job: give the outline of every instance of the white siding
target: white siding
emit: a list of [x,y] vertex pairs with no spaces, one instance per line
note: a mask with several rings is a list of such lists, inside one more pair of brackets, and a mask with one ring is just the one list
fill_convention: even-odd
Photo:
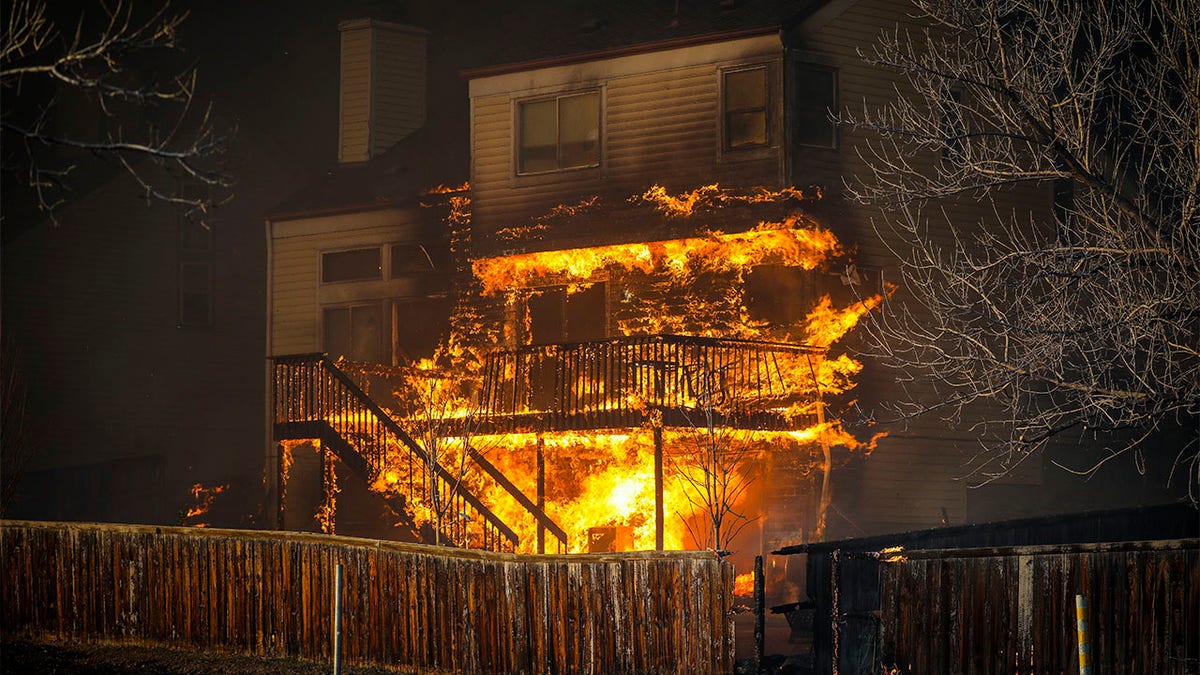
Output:
[[368,160],[370,115],[370,36],[370,31],[366,28],[342,29],[341,37],[340,94],[339,100],[340,114],[338,157],[340,162],[363,161]]
[[273,356],[321,351],[321,309],[323,305],[401,297],[409,294],[408,282],[401,280],[364,281],[322,285],[320,279],[320,256],[323,251],[340,250],[379,245],[411,240],[415,231],[413,214],[395,210],[272,223],[271,248],[271,320],[270,351]]
[[[699,46],[583,64],[496,76],[472,83],[472,182],[475,224],[481,231],[495,230],[545,212],[554,205],[598,194],[628,196],[656,183],[681,191],[718,180],[728,184],[777,185],[781,179],[782,125],[781,47],[777,36],[771,35],[722,44]],[[514,121],[517,100],[556,92],[601,89],[602,167],[534,176],[516,176]],[[719,99],[721,68],[747,64],[770,65],[772,147],[766,151],[721,155]]]

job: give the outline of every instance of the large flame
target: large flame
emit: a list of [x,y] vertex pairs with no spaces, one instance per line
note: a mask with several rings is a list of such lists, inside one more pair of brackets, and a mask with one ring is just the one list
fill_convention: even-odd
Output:
[[748,232],[729,234],[714,232],[706,236],[645,243],[635,243],[539,252],[477,260],[473,266],[485,294],[526,288],[538,281],[551,277],[570,283],[575,288],[588,284],[600,270],[617,269],[651,275],[665,275],[676,283],[685,283],[699,274],[741,272],[763,263],[812,269],[840,252],[836,239],[829,231],[813,226],[803,226],[801,216],[792,216],[781,222],[763,222]]
[[[834,235],[798,213],[736,233],[711,232],[678,239],[515,254],[472,261],[473,289],[462,296],[437,360],[415,364],[400,377],[398,418],[434,459],[518,533],[523,551],[534,551],[539,525],[515,498],[468,460],[467,446],[488,458],[529,500],[543,500],[546,514],[567,532],[569,552],[587,552],[590,528],[611,527],[630,532],[632,549],[652,549],[656,542],[655,427],[661,428],[666,476],[663,486],[665,548],[715,547],[711,532],[712,513],[701,492],[718,483],[743,487],[725,492],[727,527],[754,518],[745,485],[753,481],[765,453],[785,453],[810,471],[830,471],[830,445],[869,453],[879,437],[863,442],[826,416],[825,400],[852,389],[862,364],[844,353],[830,354],[830,349],[883,299],[879,293],[838,308],[828,295],[819,298],[803,320],[791,325],[773,325],[753,317],[744,297],[744,276],[761,264],[815,271],[846,255]],[[609,325],[626,336],[669,334],[806,343],[811,349],[782,350],[772,356],[773,373],[785,385],[768,399],[753,400],[754,391],[733,380],[723,397],[793,421],[791,428],[771,432],[706,428],[704,424],[662,427],[662,412],[651,402],[629,400],[629,406],[645,411],[643,423],[630,428],[485,434],[474,392],[483,349],[495,348],[501,338],[511,343],[527,333],[529,316],[520,314],[526,296],[545,283],[564,285],[571,294],[602,280],[625,285],[620,307],[614,308]],[[675,219],[738,204],[803,200],[800,190],[733,192],[712,185],[675,196],[656,186],[631,199]],[[407,518],[417,525],[460,514],[439,514],[440,493],[409,494],[417,470],[405,448],[388,448],[389,463],[372,488],[406,495]],[[568,218],[599,205],[595,198],[557,208],[531,226],[505,235],[512,240],[541,235],[550,220]],[[448,194],[451,228],[465,228],[470,220],[470,201],[462,188],[431,190]],[[502,301],[507,318],[501,324],[474,305],[491,297]],[[602,378],[573,384],[602,396],[607,384]],[[698,411],[706,402],[695,393],[682,404]],[[552,537],[546,533],[547,550],[556,550]],[[540,457],[543,493],[538,495]],[[708,431],[707,444],[695,440]]]

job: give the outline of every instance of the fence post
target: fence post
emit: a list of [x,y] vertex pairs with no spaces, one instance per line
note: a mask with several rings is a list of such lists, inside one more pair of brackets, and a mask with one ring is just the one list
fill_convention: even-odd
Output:
[[759,674],[764,673],[763,662],[765,647],[765,592],[763,555],[755,556],[753,581],[754,585],[753,589],[754,613],[755,624],[754,629],[754,654],[755,672]]
[[1092,675],[1090,642],[1089,635],[1089,621],[1086,595],[1076,594],[1076,616],[1078,645],[1079,675]]
[[344,568],[342,563],[337,563],[335,571],[335,581],[332,628],[333,634],[333,675],[340,675],[341,667],[342,613],[341,609],[343,588]]

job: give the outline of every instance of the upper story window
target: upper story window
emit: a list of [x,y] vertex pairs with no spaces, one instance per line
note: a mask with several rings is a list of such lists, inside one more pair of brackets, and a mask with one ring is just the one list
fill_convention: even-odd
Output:
[[540,173],[597,166],[600,162],[600,96],[598,90],[518,103],[517,111],[519,132],[517,169],[520,174]]
[[956,163],[962,160],[964,147],[964,137],[967,132],[963,115],[963,105],[962,90],[951,89],[944,92],[942,103],[942,129],[944,137],[944,144],[942,150],[942,159]]
[[382,278],[382,263],[380,246],[344,251],[321,253],[321,267],[322,283],[328,283],[350,281],[373,280]]
[[792,133],[796,143],[800,145],[827,148],[835,148],[837,144],[836,126],[831,116],[838,111],[837,88],[837,73],[833,69],[811,64],[800,63],[795,65],[795,94],[793,98],[794,114]]
[[767,67],[760,67],[725,72],[723,83],[723,109],[725,134],[724,143],[726,150],[766,146],[769,142],[768,133],[768,90]]

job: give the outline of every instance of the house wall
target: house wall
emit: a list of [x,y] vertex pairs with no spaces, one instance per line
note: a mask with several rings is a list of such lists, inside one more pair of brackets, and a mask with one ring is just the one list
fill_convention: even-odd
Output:
[[[988,490],[968,490],[968,478],[983,429],[971,426],[981,418],[946,419],[935,414],[901,422],[872,426],[869,430],[889,433],[869,459],[846,469],[835,485],[835,501],[849,518],[830,517],[833,536],[905,530],[939,524],[944,519],[952,524],[965,522],[968,500],[973,500],[972,518],[985,519],[1033,514],[1012,511],[1011,497],[1001,501],[989,500]],[[857,2],[831,3],[830,12],[819,13],[784,39],[789,45],[788,63],[808,63],[837,68],[840,108],[854,117],[883,104],[897,87],[906,88],[894,73],[865,63],[859,51],[868,56],[881,35],[914,23],[911,4],[894,0],[861,0]],[[869,180],[870,174],[861,156],[870,156],[870,132],[843,124],[838,129],[838,149],[822,149],[794,145],[790,148],[789,175],[794,185],[821,185],[825,196],[817,219],[855,249],[853,260],[859,266],[878,270],[885,282],[901,283],[896,252],[903,252],[905,243],[884,225],[886,216],[877,209],[848,202],[844,181]],[[976,200],[974,194],[963,200],[927,205],[924,212],[929,222],[929,240],[946,250],[954,248],[956,232],[970,236],[978,227],[1015,208],[1044,222],[1052,222],[1052,187],[1026,186],[993,194],[994,200]],[[908,383],[903,390],[894,380],[894,375],[869,358],[859,379],[858,404],[869,411],[905,395],[933,400],[943,397],[926,382]],[[1042,458],[1038,455],[995,484],[1019,487],[1017,494],[1036,495],[1042,480]],[[843,341],[849,348],[859,344],[853,332]],[[939,153],[930,152],[926,162],[942,162]],[[893,299],[901,299],[906,291],[901,285]],[[1026,499],[1030,506],[1038,500]]]
[[[7,358],[18,367],[28,387],[22,434],[4,438],[3,452],[14,455],[25,449],[31,454],[7,517],[175,524],[201,522],[247,526],[255,524],[261,495],[262,380],[245,375],[261,369],[262,245],[255,232],[240,227],[239,209],[209,219],[211,246],[207,251],[181,251],[179,213],[159,204],[147,205],[133,180],[121,176],[80,197],[57,213],[57,223],[43,222],[3,246],[3,327]],[[191,325],[180,320],[180,264],[195,261],[211,266],[211,321]],[[189,490],[196,482],[208,487],[227,485],[208,517],[188,520],[181,515],[197,502]]]
[[[571,204],[596,194],[611,195],[620,200],[657,183],[679,191],[718,181],[735,185],[777,185],[782,177],[782,107],[781,50],[777,33],[757,37],[474,79],[471,83],[473,224],[479,237],[503,227],[519,225],[561,203]],[[557,93],[597,89],[601,92],[601,160],[599,168],[574,169],[540,175],[518,176],[516,170],[514,127],[517,101]],[[771,137],[770,147],[752,151],[721,152],[721,69],[749,64],[768,64]]]
[[268,350],[272,356],[314,352],[323,350],[321,319],[322,307],[419,295],[425,288],[412,278],[344,282],[329,284],[321,284],[321,253],[417,240],[421,226],[412,210],[383,209],[375,211],[267,223],[267,240],[270,251]]
[[[806,210],[846,244],[872,291],[900,280],[896,252],[904,249],[898,234],[876,226],[884,221],[879,209],[849,202],[843,182],[870,175],[859,154],[870,140],[867,132],[844,124],[837,129],[837,148],[813,148],[789,142],[782,124],[788,68],[798,61],[837,69],[839,108],[854,114],[881,104],[900,83],[894,73],[866,64],[859,52],[867,54],[883,32],[913,24],[911,4],[894,0],[833,2],[784,37],[786,50],[776,34],[701,46],[478,78],[471,82],[473,212],[478,240],[500,228],[526,225],[558,203],[572,204],[591,195],[627,197],[657,182],[676,192],[715,182],[730,186],[793,184],[800,187],[818,186],[824,198]],[[1035,456],[985,489],[970,489],[974,456],[987,429],[975,426],[989,410],[963,418],[934,416],[876,424],[871,417],[887,420],[883,406],[906,395],[936,401],[940,395],[927,381],[897,385],[893,374],[867,357],[857,390],[839,404],[838,414],[863,437],[880,431],[888,434],[868,459],[853,458],[835,469],[834,501],[837,511],[830,516],[830,536],[899,531],[946,523],[1031,515],[1050,498],[1043,489],[1043,456]],[[602,157],[600,167],[529,176],[516,175],[514,122],[517,102],[527,97],[599,88],[602,102]],[[771,64],[772,147],[745,161],[730,161],[721,151],[720,68],[758,62]],[[950,249],[957,232],[968,234],[1013,207],[1043,222],[1052,222],[1052,190],[1048,185],[1021,187],[997,193],[993,200],[969,199],[926,207],[933,243]],[[629,295],[609,283],[610,333]],[[834,349],[851,350],[865,345],[853,332]],[[937,153],[930,153],[929,162],[943,161]],[[894,299],[907,293],[901,285]]]

